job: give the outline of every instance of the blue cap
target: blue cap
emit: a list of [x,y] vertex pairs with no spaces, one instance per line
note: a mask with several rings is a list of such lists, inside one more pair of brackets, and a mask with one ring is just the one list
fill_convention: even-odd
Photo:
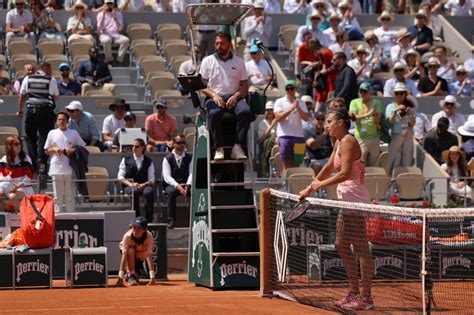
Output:
[[66,62],[64,62],[60,64],[59,65],[58,69],[61,70],[61,68],[66,67],[70,69],[71,68],[70,65]]
[[154,107],[161,106],[165,106],[166,108],[167,104],[166,101],[162,98],[161,97],[157,99],[153,102]]
[[139,228],[146,229],[147,229],[148,222],[147,221],[145,217],[139,216],[132,220],[130,224]]
[[257,45],[251,45],[249,51],[251,53],[256,53],[260,51],[260,50]]

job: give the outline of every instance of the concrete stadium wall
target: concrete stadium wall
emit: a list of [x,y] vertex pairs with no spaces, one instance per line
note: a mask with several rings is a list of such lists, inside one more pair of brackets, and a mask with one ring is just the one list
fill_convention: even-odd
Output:
[[472,55],[471,51],[474,46],[472,46],[472,42],[471,35],[474,39],[474,17],[462,17],[440,16],[440,20],[443,26],[443,31],[445,43],[449,47],[451,47],[453,52],[457,52],[462,60],[470,59]]
[[[471,16],[443,16],[443,20],[444,19],[454,27],[459,33],[470,45],[474,44],[474,18]],[[445,40],[449,38],[445,36]]]

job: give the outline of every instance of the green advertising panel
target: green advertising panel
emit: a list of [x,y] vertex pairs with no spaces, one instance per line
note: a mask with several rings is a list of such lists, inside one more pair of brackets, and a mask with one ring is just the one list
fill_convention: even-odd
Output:
[[51,287],[52,264],[51,257],[51,249],[41,249],[39,250],[27,250],[24,252],[15,251],[14,257],[15,283],[15,287]]
[[13,288],[14,269],[13,262],[13,250],[11,249],[0,249],[0,264],[2,272],[0,272],[0,288]]
[[53,262],[54,266],[53,277],[57,278],[64,277],[65,263],[65,248],[78,248],[81,246],[86,247],[97,247],[104,246],[104,216],[102,212],[97,214],[58,214],[55,219],[56,231],[56,243],[53,252]]
[[222,257],[218,258],[213,267],[214,277],[214,288],[235,288],[239,287],[244,288],[258,288],[259,286],[260,273],[259,268],[259,257]]

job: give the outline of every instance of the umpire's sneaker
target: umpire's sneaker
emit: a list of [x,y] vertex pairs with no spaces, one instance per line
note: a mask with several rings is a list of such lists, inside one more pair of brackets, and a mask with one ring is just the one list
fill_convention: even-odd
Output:
[[128,285],[130,286],[134,286],[138,285],[138,283],[135,275],[133,274],[131,275],[130,276],[128,280]]
[[231,152],[231,158],[234,159],[239,160],[243,160],[247,159],[247,156],[245,154],[244,150],[239,146],[234,145]]

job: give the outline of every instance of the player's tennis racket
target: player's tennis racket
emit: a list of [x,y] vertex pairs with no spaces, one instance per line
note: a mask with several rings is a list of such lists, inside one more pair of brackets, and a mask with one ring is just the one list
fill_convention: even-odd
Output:
[[284,223],[289,223],[297,219],[303,215],[306,211],[310,204],[309,200],[304,199],[300,201],[293,207],[293,208],[285,213],[283,219]]

